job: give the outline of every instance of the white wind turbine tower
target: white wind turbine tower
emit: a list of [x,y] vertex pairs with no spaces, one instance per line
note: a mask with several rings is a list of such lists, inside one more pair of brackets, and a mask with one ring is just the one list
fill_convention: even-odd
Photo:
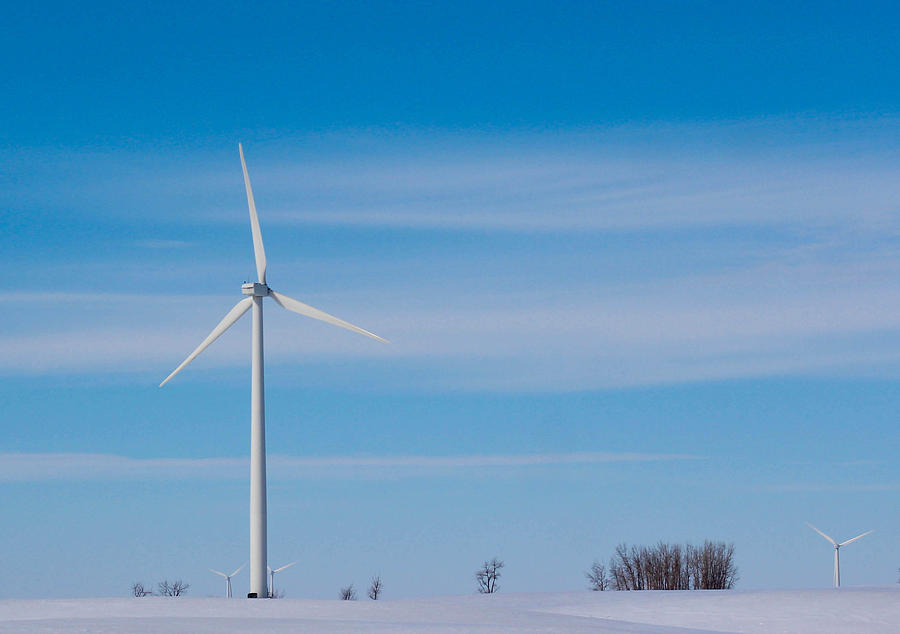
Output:
[[839,552],[841,547],[849,544],[860,539],[865,536],[875,532],[873,531],[868,531],[853,538],[840,543],[835,542],[835,540],[811,524],[807,522],[807,525],[826,539],[834,546],[834,587],[839,589],[840,585]]
[[232,589],[231,578],[243,569],[247,565],[245,563],[229,575],[219,571],[212,569],[210,571],[226,579],[226,598],[232,598]]
[[351,330],[386,343],[383,338],[315,308],[271,289],[266,284],[266,258],[256,209],[242,148],[239,143],[239,150],[250,215],[251,228],[258,282],[242,284],[241,291],[246,297],[237,303],[203,341],[159,386],[162,387],[230,327],[252,306],[251,366],[250,546],[250,597],[264,598],[268,596],[266,585],[267,555],[266,455],[265,445],[262,299],[269,296],[281,307],[293,312]]
[[271,567],[268,567],[270,584],[269,586],[270,596],[274,596],[275,589],[274,582],[274,575],[296,564],[296,561],[291,563],[273,570]]

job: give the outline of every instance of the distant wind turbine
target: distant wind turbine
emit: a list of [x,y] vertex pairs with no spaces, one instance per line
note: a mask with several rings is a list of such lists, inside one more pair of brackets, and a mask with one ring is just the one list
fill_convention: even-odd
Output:
[[865,536],[875,532],[870,530],[853,538],[840,543],[835,542],[835,540],[811,524],[807,522],[807,525],[826,539],[834,546],[834,587],[839,589],[840,585],[839,552],[841,547],[849,544],[860,539]]
[[296,564],[296,561],[281,567],[273,570],[271,567],[268,568],[270,585],[269,589],[272,597],[275,591],[274,580],[274,575]]
[[210,571],[226,579],[226,598],[232,598],[232,589],[231,578],[243,569],[246,565],[246,563],[227,576],[225,573],[212,569]]
[[266,450],[265,445],[263,333],[262,299],[267,296],[272,298],[278,305],[290,311],[344,328],[386,343],[386,340],[372,333],[283,294],[270,289],[266,284],[266,257],[249,177],[241,144],[239,150],[250,215],[251,228],[258,282],[242,284],[241,291],[246,297],[235,305],[197,348],[162,382],[160,388],[167,383],[252,307],[251,362],[251,432],[250,517],[250,597],[263,598],[269,596],[266,586],[267,554]]

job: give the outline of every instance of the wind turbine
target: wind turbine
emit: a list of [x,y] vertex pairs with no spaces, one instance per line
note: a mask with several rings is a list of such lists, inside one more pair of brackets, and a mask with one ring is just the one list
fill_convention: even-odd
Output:
[[807,522],[807,525],[826,539],[833,545],[835,550],[834,555],[834,587],[839,589],[840,585],[839,552],[840,548],[860,539],[865,536],[875,532],[873,531],[868,531],[853,538],[840,543],[835,542],[835,540],[811,524]]
[[293,312],[351,330],[388,344],[386,340],[372,333],[283,294],[277,292],[266,285],[266,257],[250,181],[241,144],[239,149],[248,204],[258,282],[242,284],[241,291],[246,297],[235,305],[196,349],[161,383],[160,388],[167,383],[252,307],[251,364],[250,547],[250,598],[263,598],[268,596],[266,585],[267,554],[266,450],[265,445],[263,334],[262,298],[270,297],[281,307]]
[[274,582],[274,575],[296,564],[296,561],[281,567],[273,570],[271,567],[268,567],[270,585],[269,590],[272,596],[274,596],[275,589]]
[[225,573],[212,569],[210,571],[226,579],[226,598],[232,598],[232,589],[231,578],[243,569],[246,565],[246,563],[227,576]]

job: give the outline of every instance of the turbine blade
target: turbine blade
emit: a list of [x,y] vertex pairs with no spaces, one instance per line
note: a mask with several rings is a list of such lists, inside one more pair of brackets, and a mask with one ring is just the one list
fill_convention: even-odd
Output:
[[840,546],[844,546],[860,539],[865,536],[870,534],[874,532],[874,530],[870,531],[868,531],[851,539],[850,539],[839,544]]
[[229,577],[226,574],[213,569],[209,569],[210,571],[227,579]]
[[270,289],[269,294],[280,306],[290,311],[347,329],[369,337],[385,343],[390,343],[386,339],[306,304],[283,294],[274,291]]
[[249,309],[252,304],[252,297],[247,297],[237,303],[212,331],[202,343],[159,385],[162,387],[195,358],[207,347],[231,326]]
[[273,572],[273,569],[269,566],[267,564],[267,568],[270,573]]
[[232,577],[234,576],[244,568],[247,564],[246,563],[244,564],[233,572],[230,576]]
[[248,202],[253,243],[254,247],[254,253],[259,283],[265,284],[266,268],[266,258],[256,209],[249,177],[241,144],[239,142],[239,150]]
[[286,569],[294,565],[299,562],[296,562],[296,561],[291,563],[274,570],[275,571],[272,572],[277,573]]
[[833,545],[837,546],[837,543],[829,536],[811,524],[807,522],[807,525],[825,538]]

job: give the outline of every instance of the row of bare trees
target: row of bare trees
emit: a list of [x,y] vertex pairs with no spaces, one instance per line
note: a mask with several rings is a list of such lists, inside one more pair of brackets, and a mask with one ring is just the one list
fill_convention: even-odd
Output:
[[[475,573],[475,579],[477,583],[477,589],[479,593],[490,594],[497,592],[499,588],[498,581],[501,576],[501,570],[504,566],[504,562],[496,557],[485,561]],[[380,575],[375,575],[371,579],[367,594],[370,599],[377,600],[383,592],[383,582]],[[357,600],[358,595],[353,583],[343,587],[339,590],[339,599],[344,600]]]
[[184,583],[181,579],[171,582],[167,579],[157,584],[156,594],[150,586],[145,586],[142,582],[137,582],[132,585],[132,593],[134,597],[156,596],[163,596],[176,597],[184,595],[190,587],[190,584]]
[[[367,596],[372,600],[378,600],[383,591],[383,582],[380,575],[376,575],[371,578],[367,592]],[[353,584],[352,583],[347,586],[340,589],[339,596],[340,600],[356,600],[358,596]]]
[[[157,584],[156,592],[153,591],[152,586],[145,586],[142,582],[137,582],[132,585],[131,589],[133,597],[162,596],[176,597],[184,595],[191,586],[180,579],[172,582],[165,580]],[[371,579],[367,594],[370,599],[377,600],[382,594],[384,586],[380,575],[375,575]],[[339,597],[343,600],[357,600],[357,593],[352,583],[348,586],[341,588]],[[284,594],[281,590],[277,592],[272,589],[268,598],[283,598]]]
[[[504,562],[496,557],[485,561],[475,573],[475,577],[477,584],[478,593],[489,594],[497,592],[499,588],[498,581],[501,576],[501,570],[504,566]],[[374,575],[371,580],[367,593],[368,597],[373,600],[377,600],[383,591],[383,583],[380,575]],[[339,595],[340,600],[356,600],[358,596],[353,584],[340,588]]]
[[[624,543],[618,545],[607,567],[595,560],[586,576],[592,590],[662,590],[731,589],[739,576],[734,561],[734,544],[706,540],[702,545],[658,543],[654,546],[628,546]],[[497,592],[504,562],[496,557],[484,562],[474,575],[479,593],[490,594]],[[161,596],[182,596],[190,586],[179,580],[172,582],[165,580],[157,584],[157,593]],[[373,600],[379,600],[384,587],[381,575],[371,577],[366,596]],[[340,589],[339,598],[343,600],[355,600],[359,597],[352,583]],[[140,583],[132,585],[133,596],[152,596],[154,592]]]
[[628,546],[623,543],[616,547],[615,553],[610,559],[608,569],[596,560],[586,574],[592,590],[658,590],[731,589],[739,577],[734,560],[734,544],[706,540],[701,546],[673,544],[660,541],[656,546]]

